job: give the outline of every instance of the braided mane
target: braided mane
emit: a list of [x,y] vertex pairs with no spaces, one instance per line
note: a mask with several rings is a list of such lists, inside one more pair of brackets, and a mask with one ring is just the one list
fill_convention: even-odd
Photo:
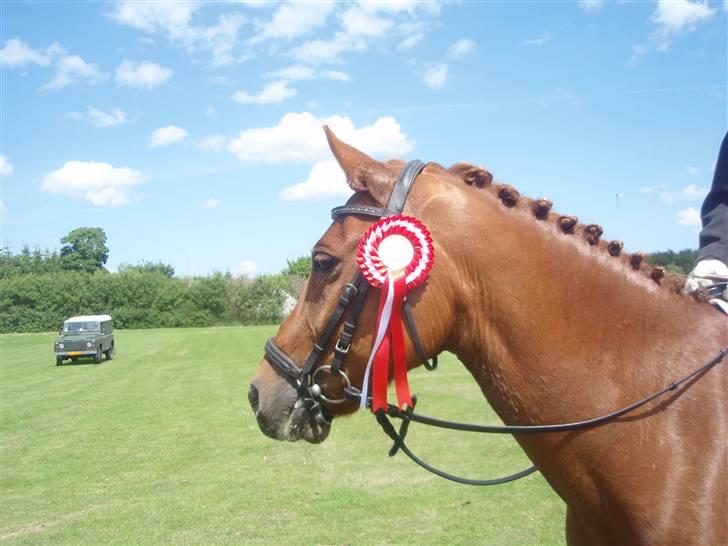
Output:
[[447,169],[450,173],[461,179],[466,185],[475,187],[491,193],[507,208],[515,208],[529,212],[536,220],[552,223],[558,231],[566,235],[573,235],[583,240],[586,244],[603,249],[609,256],[619,259],[637,273],[652,280],[658,285],[672,292],[684,294],[686,276],[667,274],[664,266],[652,266],[645,261],[646,254],[641,252],[631,254],[623,253],[624,243],[618,240],[606,241],[601,239],[603,228],[596,224],[581,224],[576,216],[562,215],[552,210],[553,202],[547,198],[533,199],[521,196],[517,189],[510,185],[493,182],[493,175],[484,168],[465,163],[458,163]]

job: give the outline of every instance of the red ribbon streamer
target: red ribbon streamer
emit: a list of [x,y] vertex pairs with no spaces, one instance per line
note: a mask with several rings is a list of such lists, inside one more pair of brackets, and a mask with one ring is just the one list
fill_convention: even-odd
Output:
[[[393,295],[392,308],[389,323],[386,327],[386,332],[374,358],[372,373],[372,411],[376,413],[380,409],[387,409],[387,392],[390,356],[393,362],[393,372],[399,409],[403,409],[404,405],[413,406],[407,378],[407,355],[401,316],[402,308],[407,289],[405,275],[401,271],[393,280],[392,285]],[[382,313],[390,288],[390,282],[383,284],[381,292],[377,324],[382,321]]]

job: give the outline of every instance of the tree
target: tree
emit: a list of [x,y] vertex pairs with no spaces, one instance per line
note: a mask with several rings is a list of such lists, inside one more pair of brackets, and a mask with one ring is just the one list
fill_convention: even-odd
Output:
[[167,277],[173,278],[175,271],[173,267],[160,261],[154,262],[143,260],[136,265],[127,264],[127,263],[122,264],[118,267],[118,271],[121,273],[129,271],[137,271],[143,273],[159,273]]
[[312,261],[310,256],[302,256],[294,260],[287,260],[287,267],[283,270],[283,274],[298,277],[305,279],[310,275],[312,268]]
[[91,272],[102,269],[108,258],[109,249],[106,245],[107,238],[103,228],[94,228],[82,227],[74,230],[61,239],[61,257],[64,269],[86,272]]
[[648,258],[648,262],[654,265],[661,265],[666,267],[669,272],[680,274],[688,274],[692,269],[697,259],[698,250],[692,249],[684,249],[678,252],[670,250],[652,253]]

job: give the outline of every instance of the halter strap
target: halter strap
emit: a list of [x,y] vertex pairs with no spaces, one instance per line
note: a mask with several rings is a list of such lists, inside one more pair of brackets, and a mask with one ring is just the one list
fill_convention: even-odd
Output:
[[389,216],[400,214],[404,207],[407,198],[416,179],[425,167],[425,163],[418,160],[413,160],[406,165],[399,175],[396,183],[389,200],[386,211],[384,215]]
[[[334,345],[334,356],[330,369],[332,373],[343,374],[341,369],[350,348],[359,316],[363,308],[368,287],[361,274],[358,270],[351,281],[345,285],[335,308],[315,342],[311,351],[301,367],[279,347],[271,337],[265,345],[265,354],[271,364],[297,388],[302,399],[317,420],[329,421],[332,417],[320,404],[317,399],[321,398],[330,403],[343,403],[345,398],[333,401],[323,397],[319,386],[315,384],[314,377],[319,362],[347,309],[351,308],[347,319],[344,324]],[[333,208],[331,212],[332,219],[336,220],[339,216],[352,214],[378,218],[398,214],[402,211],[413,184],[426,165],[417,159],[408,163],[399,174],[386,208],[363,205],[345,205]],[[408,304],[405,304],[405,316],[410,334],[419,357],[427,369],[434,369],[437,363],[436,356],[432,364],[428,362]]]
[[379,207],[373,207],[362,205],[344,205],[335,207],[331,211],[332,220],[336,220],[341,215],[357,214],[376,218],[380,218],[386,215],[386,209]]

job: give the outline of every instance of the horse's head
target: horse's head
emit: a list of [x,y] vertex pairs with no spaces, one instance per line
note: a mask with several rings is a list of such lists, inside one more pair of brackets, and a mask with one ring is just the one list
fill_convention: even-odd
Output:
[[[270,355],[264,358],[249,388],[248,396],[262,431],[271,438],[294,441],[301,439],[314,443],[322,442],[328,436],[332,416],[352,413],[357,405],[344,398],[347,379],[355,388],[361,388],[368,356],[371,350],[377,314],[378,290],[371,289],[363,301],[357,327],[339,374],[327,367],[335,356],[335,345],[345,323],[352,313],[351,305],[347,307],[340,319],[332,321],[341,297],[357,270],[356,251],[360,239],[375,219],[362,214],[350,213],[337,217],[312,249],[312,272],[295,308],[279,329],[274,339],[274,346],[288,363],[291,374],[272,364]],[[426,224],[433,236],[437,258],[428,280],[407,295],[426,354],[430,356],[440,351],[447,343],[455,305],[451,297],[454,279],[446,273],[454,269],[443,243],[452,227],[449,209],[443,202],[452,174],[437,165],[428,165],[409,194],[402,213],[417,217]],[[405,164],[400,161],[379,162],[339,140],[326,127],[326,134],[332,151],[345,174],[349,185],[355,192],[346,204],[374,207],[387,206],[397,176]],[[315,344],[328,325],[336,326],[312,365],[312,382],[300,389],[294,373],[304,367]],[[407,337],[408,368],[418,366],[418,360],[411,338]],[[314,392],[316,403],[309,395]]]

